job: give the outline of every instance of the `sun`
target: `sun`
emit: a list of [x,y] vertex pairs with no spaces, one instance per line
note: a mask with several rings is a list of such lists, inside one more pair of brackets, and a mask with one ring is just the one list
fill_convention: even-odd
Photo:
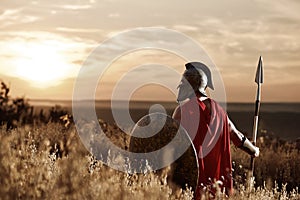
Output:
[[63,54],[58,47],[53,46],[55,45],[39,44],[36,43],[20,47],[19,45],[19,55],[15,61],[14,64],[15,69],[14,70],[17,77],[30,82],[33,86],[43,88],[53,86],[60,84],[62,80],[68,78],[68,77],[72,71],[72,64],[68,63]]

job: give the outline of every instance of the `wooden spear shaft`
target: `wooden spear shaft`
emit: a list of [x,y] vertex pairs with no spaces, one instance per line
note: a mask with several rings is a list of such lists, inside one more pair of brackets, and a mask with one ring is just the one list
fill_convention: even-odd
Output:
[[[257,89],[257,93],[255,107],[254,123],[253,128],[253,135],[252,140],[254,145],[256,145],[256,140],[258,129],[258,122],[260,106],[261,94],[261,85],[263,82],[263,66],[262,57],[260,56],[257,68],[255,80],[258,86]],[[250,166],[250,189],[252,189],[254,180],[253,176],[254,168],[254,157],[251,157]]]

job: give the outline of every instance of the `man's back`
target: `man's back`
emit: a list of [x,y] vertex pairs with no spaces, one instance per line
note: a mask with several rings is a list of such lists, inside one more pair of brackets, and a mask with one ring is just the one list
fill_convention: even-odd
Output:
[[[199,185],[203,184],[205,186],[211,185],[216,181],[220,180],[223,182],[223,186],[228,190],[227,193],[231,191],[232,187],[231,170],[230,145],[230,134],[228,128],[227,113],[213,100],[208,98],[202,101],[195,97],[180,106],[180,109],[175,110],[174,116],[188,132],[193,140],[195,148],[198,154],[199,168]],[[199,112],[195,112],[195,104],[197,104]]]

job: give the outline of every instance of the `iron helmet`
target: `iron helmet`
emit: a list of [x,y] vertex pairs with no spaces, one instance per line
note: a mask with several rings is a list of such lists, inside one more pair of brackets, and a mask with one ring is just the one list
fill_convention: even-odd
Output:
[[204,64],[200,62],[190,62],[185,64],[186,69],[183,74],[183,78],[181,81],[180,85],[178,86],[179,90],[178,97],[177,101],[182,101],[192,96],[193,95],[195,95],[195,91],[199,91],[202,95],[207,96],[205,89],[208,87],[212,89],[214,89],[211,73],[210,69]]

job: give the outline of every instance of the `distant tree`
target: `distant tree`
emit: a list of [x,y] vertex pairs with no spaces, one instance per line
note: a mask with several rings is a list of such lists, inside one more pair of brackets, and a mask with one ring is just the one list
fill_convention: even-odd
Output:
[[62,108],[60,105],[56,105],[48,110],[48,112],[43,109],[40,109],[39,113],[34,113],[34,107],[29,104],[28,100],[23,97],[12,98],[9,94],[10,90],[9,86],[4,82],[0,79],[0,125],[6,125],[7,130],[14,128],[18,125],[42,123],[46,123],[50,122],[59,123],[63,125],[67,128],[73,123],[73,119],[66,109]]
[[23,97],[21,98],[11,98],[9,95],[10,89],[7,85],[7,84],[0,80],[1,85],[0,92],[0,124],[2,125],[6,124],[7,125],[7,129],[10,129],[16,127],[18,123],[24,124],[27,123],[32,123],[33,117],[33,107],[29,105],[28,101]]

